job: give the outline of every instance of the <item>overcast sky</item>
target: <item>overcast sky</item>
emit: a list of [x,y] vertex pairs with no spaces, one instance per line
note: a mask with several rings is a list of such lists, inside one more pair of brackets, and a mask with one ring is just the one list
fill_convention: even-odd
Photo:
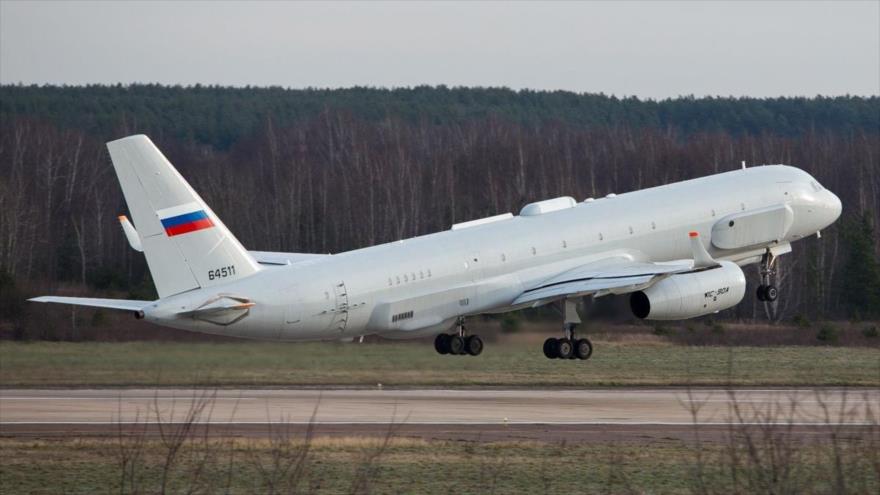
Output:
[[277,85],[291,87],[407,86],[429,84],[570,90],[656,98],[690,94],[766,96],[801,95],[880,94],[880,1],[694,2],[437,3],[137,2],[31,2],[0,0],[0,83],[52,83],[59,84],[157,82],[169,84]]

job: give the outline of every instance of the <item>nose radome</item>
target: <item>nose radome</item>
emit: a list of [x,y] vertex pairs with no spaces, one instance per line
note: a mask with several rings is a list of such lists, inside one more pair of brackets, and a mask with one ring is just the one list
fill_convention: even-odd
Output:
[[832,191],[827,191],[829,197],[826,203],[829,210],[831,214],[830,222],[829,224],[834,222],[840,217],[842,210],[842,203],[838,196],[831,192]]

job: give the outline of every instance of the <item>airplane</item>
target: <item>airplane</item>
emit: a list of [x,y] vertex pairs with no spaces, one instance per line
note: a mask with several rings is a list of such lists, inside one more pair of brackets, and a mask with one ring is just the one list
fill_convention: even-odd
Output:
[[575,331],[580,321],[576,305],[581,298],[628,294],[632,314],[645,320],[679,320],[710,314],[735,306],[744,298],[747,282],[741,266],[760,263],[761,282],[756,297],[770,303],[778,298],[778,288],[772,284],[777,257],[790,252],[792,242],[817,234],[837,220],[842,210],[841,200],[801,169],[784,165],[755,166],[627,193],[577,201],[567,196],[526,204],[517,215],[506,213],[456,224],[446,231],[336,254],[314,254],[247,251],[146,135],[135,135],[106,143],[133,222],[121,215],[121,227],[132,248],[144,253],[159,299],[153,301],[44,296],[29,300],[130,311],[138,318],[167,327],[219,335],[279,341],[348,340],[373,334],[392,339],[435,337],[434,349],[444,355],[479,355],[485,346],[479,336],[466,331],[465,317],[557,304],[563,320],[561,336],[546,339],[542,351],[548,359],[589,359],[594,349],[589,339]]

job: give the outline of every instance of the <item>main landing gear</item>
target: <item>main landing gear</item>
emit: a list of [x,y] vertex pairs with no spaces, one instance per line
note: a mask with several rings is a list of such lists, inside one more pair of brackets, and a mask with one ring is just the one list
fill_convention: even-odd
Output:
[[577,324],[581,322],[576,310],[576,300],[566,299],[564,303],[564,337],[560,339],[554,338],[548,338],[544,343],[543,348],[543,352],[546,357],[550,359],[578,359],[585,360],[590,358],[594,349],[588,338],[576,338],[575,331]]
[[778,290],[776,286],[771,283],[771,279],[775,274],[776,271],[775,266],[777,257],[768,249],[763,256],[760,267],[761,285],[757,288],[756,295],[759,301],[766,302],[772,302],[777,300],[778,296]]
[[474,356],[480,355],[484,347],[482,341],[479,336],[475,335],[467,336],[464,324],[464,318],[460,316],[457,327],[457,333],[451,334],[439,334],[435,339],[434,345],[435,349],[439,354],[446,355],[464,355],[466,354]]

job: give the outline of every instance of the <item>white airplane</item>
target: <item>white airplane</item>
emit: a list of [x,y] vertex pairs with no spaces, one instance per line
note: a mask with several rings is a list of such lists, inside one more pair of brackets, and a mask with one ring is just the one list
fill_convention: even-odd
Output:
[[149,301],[46,296],[30,300],[125,310],[162,326],[220,335],[281,341],[336,340],[374,334],[389,338],[418,338],[435,335],[435,348],[440,354],[480,355],[484,344],[478,336],[466,334],[465,316],[509,311],[553,303],[561,306],[564,326],[561,338],[548,338],[543,349],[547,358],[590,358],[593,344],[575,332],[579,319],[575,305],[581,297],[629,294],[632,311],[639,319],[674,320],[696,317],[732,307],[743,299],[747,280],[740,266],[761,263],[762,282],[756,294],[761,301],[775,301],[779,292],[771,283],[776,257],[791,251],[791,242],[814,234],[833,223],[841,214],[841,201],[803,170],[783,165],[752,167],[633,192],[579,202],[568,196],[527,204],[516,217],[509,213],[457,224],[442,232],[332,255],[247,251],[146,135],[135,135],[107,143],[134,225],[119,217],[131,247],[144,253],[160,299]]

